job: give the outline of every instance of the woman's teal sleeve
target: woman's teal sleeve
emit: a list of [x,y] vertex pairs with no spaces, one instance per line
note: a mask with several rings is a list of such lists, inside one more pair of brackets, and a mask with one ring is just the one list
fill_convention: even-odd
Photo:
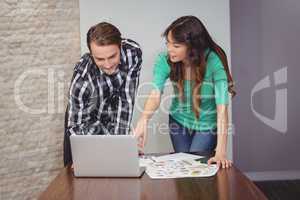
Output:
[[228,80],[226,72],[222,63],[218,56],[215,60],[214,65],[213,80],[214,84],[215,96],[215,101],[217,105],[223,104],[227,105],[229,103],[228,90]]
[[152,83],[155,89],[159,90],[159,91],[163,92],[166,80],[169,78],[170,71],[170,67],[167,61],[167,53],[160,53],[156,59],[155,62],[153,72],[153,79]]

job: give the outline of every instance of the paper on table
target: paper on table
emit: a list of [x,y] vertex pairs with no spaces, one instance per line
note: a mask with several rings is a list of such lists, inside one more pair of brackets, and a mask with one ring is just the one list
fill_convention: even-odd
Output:
[[204,164],[190,159],[188,160],[184,160],[180,159],[174,160],[170,159],[165,161],[160,161],[149,163],[147,167],[146,172],[150,177],[150,178],[157,179],[174,178],[195,177],[206,177],[213,176],[217,173],[218,169],[217,165],[210,165]]
[[154,157],[153,158],[155,161],[160,162],[158,161],[174,160],[188,160],[192,159],[193,160],[201,158],[203,158],[203,156],[196,155],[192,154],[184,153],[173,153],[175,154],[170,154],[162,156]]

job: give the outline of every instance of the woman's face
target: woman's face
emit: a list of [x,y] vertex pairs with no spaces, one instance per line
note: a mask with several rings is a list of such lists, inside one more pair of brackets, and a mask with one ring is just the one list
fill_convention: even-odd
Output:
[[186,59],[187,55],[187,45],[186,45],[182,43],[178,43],[175,41],[174,40],[172,36],[172,32],[170,31],[167,36],[167,48],[170,60],[173,62],[177,62],[184,61]]

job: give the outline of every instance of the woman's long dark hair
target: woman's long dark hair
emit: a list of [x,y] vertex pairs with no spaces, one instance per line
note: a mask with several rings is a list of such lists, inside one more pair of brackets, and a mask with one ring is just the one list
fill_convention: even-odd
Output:
[[[233,80],[229,70],[228,64],[227,57],[223,49],[213,41],[207,30],[201,21],[197,17],[193,16],[183,16],[174,21],[165,31],[162,35],[167,39],[169,33],[171,32],[172,38],[176,43],[181,43],[187,45],[188,49],[188,58],[190,63],[192,67],[192,73],[195,73],[195,82],[193,86],[192,98],[193,100],[193,111],[198,119],[200,115],[200,102],[201,97],[199,91],[205,75],[206,67],[205,50],[209,49],[215,52],[220,58],[226,72],[229,86],[228,91],[232,94],[232,98],[236,93],[233,89]],[[168,58],[168,62],[171,67],[170,77],[171,81],[175,82],[178,90],[179,97],[182,101],[184,98],[184,85],[185,69],[182,61],[174,63]]]

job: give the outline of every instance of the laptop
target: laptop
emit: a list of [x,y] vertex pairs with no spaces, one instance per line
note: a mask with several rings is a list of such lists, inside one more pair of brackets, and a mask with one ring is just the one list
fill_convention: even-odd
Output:
[[133,135],[71,135],[70,138],[73,162],[74,172],[75,177],[140,177],[144,174],[145,168],[139,166],[139,162],[137,142]]

